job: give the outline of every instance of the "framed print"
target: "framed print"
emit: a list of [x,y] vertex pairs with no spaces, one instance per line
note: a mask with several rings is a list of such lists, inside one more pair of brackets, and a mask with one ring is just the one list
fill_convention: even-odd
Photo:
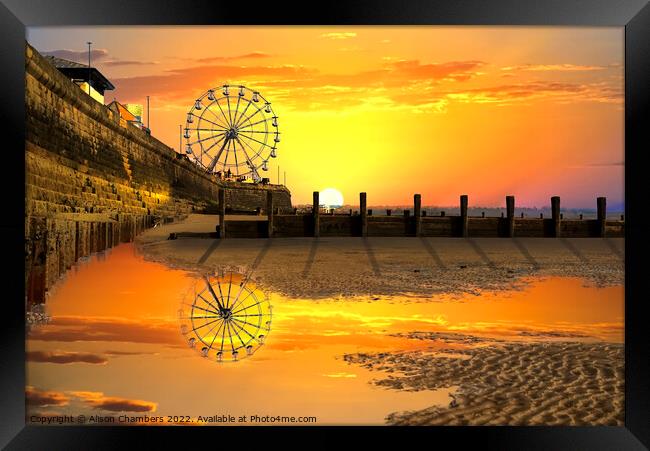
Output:
[[645,2],[480,2],[356,2],[306,11],[278,4],[240,6],[204,2],[157,4],[150,2],[3,2],[5,157],[7,258],[24,257],[24,280],[12,259],[5,272],[5,284],[12,289],[6,303],[3,442],[10,450],[75,447],[113,447],[139,440],[166,441],[169,435],[206,434],[205,439],[247,437],[249,427],[269,441],[279,432],[336,443],[329,430],[348,432],[363,428],[365,435],[404,434],[474,443],[497,449],[643,449],[648,446],[648,336],[641,310],[646,224],[643,200],[643,152],[647,147],[649,7]]

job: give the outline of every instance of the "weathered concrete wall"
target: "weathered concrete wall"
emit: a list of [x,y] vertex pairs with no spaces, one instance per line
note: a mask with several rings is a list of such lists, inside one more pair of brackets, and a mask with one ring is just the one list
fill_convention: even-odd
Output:
[[26,105],[26,136],[25,159],[26,169],[25,226],[27,303],[43,303],[45,293],[65,270],[80,257],[111,247],[113,241],[102,238],[102,232],[91,232],[95,228],[121,231],[116,242],[128,241],[156,221],[182,217],[191,212],[216,211],[217,193],[222,186],[226,189],[227,199],[235,210],[253,210],[266,206],[266,191],[274,192],[274,204],[291,209],[290,193],[286,188],[272,185],[263,187],[236,183],[225,183],[206,173],[186,158],[140,129],[121,120],[115,113],[85,94],[30,46],[26,45],[25,101]]
[[226,210],[228,213],[233,212],[238,212],[242,213],[249,212],[254,212],[258,206],[264,212],[266,209],[266,198],[268,190],[273,193],[273,202],[274,208],[279,208],[281,213],[289,213],[292,209],[290,193],[284,186],[270,185],[237,184],[225,182],[223,185],[226,190]]

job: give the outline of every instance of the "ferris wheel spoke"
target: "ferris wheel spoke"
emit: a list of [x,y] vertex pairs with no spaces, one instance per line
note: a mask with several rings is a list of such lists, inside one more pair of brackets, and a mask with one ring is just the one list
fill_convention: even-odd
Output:
[[228,128],[232,127],[231,126],[230,122],[229,122],[227,117],[226,117],[225,113],[222,108],[219,102],[220,98],[216,100],[215,101],[221,113],[224,118],[225,123],[226,123]]
[[225,171],[227,164],[227,162],[230,150],[230,140],[226,148],[226,152],[223,165]]
[[239,128],[239,125],[244,123],[248,121],[249,122],[251,121],[249,120],[263,110],[262,109],[254,105],[255,111],[252,112],[247,116],[242,119],[241,115],[239,120],[236,124]]
[[274,147],[268,144],[251,137],[245,135],[240,132],[238,135],[246,138],[268,147],[272,148]]
[[205,344],[208,344],[202,339],[209,336],[219,324],[223,325],[225,322],[226,321],[222,319],[224,318],[219,318],[221,319],[221,323],[214,324],[206,334],[201,336],[197,335],[201,341],[202,342]]
[[[192,305],[192,308],[197,308],[197,309],[205,311],[205,312],[218,314],[218,312],[216,311],[210,310],[200,307],[196,305]],[[199,294],[197,296],[204,300],[204,301],[212,307],[216,307],[213,305]]]
[[208,322],[203,324],[199,326],[192,329],[192,331],[197,331],[197,330],[207,326],[217,321],[221,320],[221,318]]
[[[202,121],[204,120],[208,122],[214,124],[212,125],[222,126],[221,122],[218,116],[210,109],[209,105],[204,107],[204,111],[200,114],[198,124],[197,122],[197,127],[199,127],[200,126]],[[208,119],[207,120],[206,113],[210,111],[210,115],[212,115],[217,122],[213,122]],[[227,126],[223,128],[227,128]]]
[[232,317],[245,317],[243,318],[251,317],[268,316],[270,316],[270,314],[267,314],[264,313],[260,314],[252,314],[236,315],[232,315]]
[[226,308],[229,308],[230,301],[230,297],[232,285],[232,273],[230,273],[230,279],[228,287],[228,293],[225,304]]
[[232,314],[230,315],[234,316],[235,313],[238,313],[233,311],[237,308],[240,305],[247,299],[252,295],[254,295],[254,291],[250,291],[245,297],[235,304],[233,306],[231,309]]
[[234,126],[237,127],[241,121],[242,117],[244,117],[248,109],[252,103],[253,102],[249,100],[246,106],[241,114],[240,113],[239,119],[236,120]]
[[261,123],[266,122],[267,122],[273,118],[265,118],[265,119],[255,122],[243,127],[239,127],[240,131],[241,130],[245,128],[248,128]]
[[209,290],[211,294],[217,303],[220,309],[222,310],[224,309],[223,304],[222,304],[214,291],[213,287],[212,286],[210,283],[209,279],[206,275],[204,278],[207,284]]
[[230,341],[231,344],[231,348],[234,353],[235,349],[232,338],[232,334],[230,326],[230,322],[227,322],[226,325],[228,328],[228,337]]
[[239,175],[239,166],[237,154],[237,147],[235,143],[236,140],[233,140],[234,155],[235,161],[235,166],[237,167],[238,173]]
[[[244,146],[242,146],[245,155],[250,167],[252,173],[258,177],[259,178],[260,177],[257,168],[254,164],[252,160],[246,151]],[[238,140],[241,146],[242,143],[246,145],[253,153],[255,157],[259,157],[261,153],[261,150],[257,151],[250,146],[247,142]]]
[[[227,128],[228,127],[224,127],[224,125],[218,117],[219,116],[214,116],[217,118],[217,122],[215,122],[206,118],[202,113],[201,115],[197,116],[198,115],[193,115],[193,116],[198,118],[200,123],[200,121],[205,121],[219,127]],[[215,114],[213,113],[212,113],[213,115]]]
[[252,326],[253,327],[259,329],[264,329],[260,326],[262,325],[256,324],[258,325],[251,323],[247,322],[243,320],[233,320],[235,321]]
[[223,125],[209,120],[204,117],[202,116],[204,115],[198,115],[191,113],[190,113],[192,116],[197,118],[201,121],[205,121],[217,126],[221,126]]
[[[208,105],[205,111],[209,111],[211,115],[215,118],[216,121],[221,122],[222,122],[220,118],[210,107],[210,105]],[[225,124],[221,124],[221,125],[225,125],[226,130],[229,126],[226,119]],[[225,115],[224,118],[225,120]]]
[[263,111],[263,109],[259,107],[255,106],[256,110],[253,112],[248,116],[238,123],[242,124],[248,121],[249,123],[251,119],[259,113]]
[[[193,130],[200,131],[206,131],[213,132],[216,130],[213,128],[194,128],[189,130]],[[217,131],[219,131],[223,130],[224,132],[228,130],[224,127],[220,126],[217,127],[220,127],[220,130]],[[223,134],[222,132],[221,134]]]
[[218,161],[219,157],[221,156],[226,145],[230,138],[226,138],[226,139],[218,152],[216,153],[209,166],[208,169],[209,172],[213,171],[215,166]]
[[240,132],[238,133],[256,133],[271,134],[275,134],[278,132],[272,131],[264,131],[258,130],[260,131],[250,130],[252,131]]
[[251,275],[252,275],[252,271],[250,271],[240,283],[240,287],[238,292],[234,300],[232,305],[231,310],[233,310],[235,305],[236,305],[243,290]]
[[241,96],[237,96],[237,101],[233,115],[233,119],[231,123],[236,124],[237,120],[237,114],[239,111],[239,107],[241,99]]
[[214,143],[210,145],[207,149],[203,150],[203,153],[206,153],[216,145],[220,143],[222,140],[227,139],[228,139],[226,134],[224,134],[221,138]]
[[245,307],[235,312],[232,312],[232,315],[234,315],[242,311],[244,311],[260,304],[264,302],[264,300],[260,300],[262,301],[258,301],[258,302]]
[[[238,319],[234,317],[230,317],[232,321],[237,323],[246,324],[246,321],[241,319]],[[238,326],[243,330],[252,338],[254,338],[254,336],[250,334],[245,326],[240,326],[242,325]],[[259,327],[253,324],[247,324],[253,326],[254,328],[259,329]]]
[[226,96],[228,108],[228,115],[230,119],[229,124],[231,127],[233,122],[232,120],[231,107],[229,98],[231,97],[227,96]]
[[220,280],[217,284],[217,285],[219,292],[220,298],[223,299],[225,298],[223,294],[223,292],[221,288],[221,283]]
[[223,352],[224,345],[225,339],[225,335],[226,327],[223,327],[222,330],[222,334],[221,343],[220,352]]
[[[219,314],[218,310],[220,309],[205,298],[200,294],[196,295],[205,301],[203,302],[205,302],[213,308],[216,310],[211,313]],[[199,307],[197,306],[197,308],[201,308]]]
[[241,327],[235,324],[234,321],[230,321],[232,328],[239,339],[240,343],[241,343],[241,347],[243,347],[246,345],[239,334],[238,330],[235,328],[238,327],[241,331]]
[[202,138],[196,141],[190,142],[187,143],[190,145],[197,144],[201,142],[203,142],[207,140],[216,138],[222,135],[226,136],[225,135],[225,133],[220,133],[220,134],[209,136],[211,137]]
[[[235,326],[239,328],[239,330],[244,332],[252,339],[256,338],[246,329],[246,328],[239,325],[240,324],[235,324],[235,322],[233,319],[233,326]],[[240,337],[240,341],[241,341],[243,346],[245,346],[245,343],[241,339]],[[250,341],[250,340],[246,342],[247,343],[251,342]]]
[[[237,136],[236,138],[237,140],[240,144],[248,162],[250,163],[251,169],[254,167],[253,163],[250,157],[246,151],[242,141],[241,142]],[[254,149],[251,148],[252,151],[255,152]],[[249,148],[251,147],[249,146],[248,146]]]
[[[215,341],[217,336],[218,336],[219,332],[224,325],[225,323],[225,321],[221,321],[223,322],[219,325],[219,327],[215,333],[211,342],[209,346],[208,345],[208,350],[211,350],[213,345]],[[206,335],[207,337],[207,334]]]

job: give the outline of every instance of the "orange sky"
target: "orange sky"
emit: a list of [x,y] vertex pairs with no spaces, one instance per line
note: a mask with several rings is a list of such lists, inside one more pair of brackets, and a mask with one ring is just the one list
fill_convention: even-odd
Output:
[[86,41],[93,41],[93,62],[118,88],[106,96],[107,103],[115,97],[123,103],[145,103],[145,96],[150,95],[152,135],[178,150],[179,128],[194,99],[210,88],[227,83],[245,85],[260,92],[271,101],[279,117],[282,141],[266,175],[277,182],[277,165],[284,172],[295,204],[311,202],[311,192],[329,187],[340,189],[347,203],[358,203],[358,192],[367,191],[369,205],[411,204],[413,192],[422,193],[423,205],[455,205],[460,194],[469,194],[471,206],[501,206],[507,193],[516,195],[518,206],[546,206],[551,195],[561,195],[563,207],[595,207],[595,196],[608,196],[608,205],[622,204],[624,197],[623,28],[495,27],[149,27],[29,28],[28,41],[40,51],[87,62]]

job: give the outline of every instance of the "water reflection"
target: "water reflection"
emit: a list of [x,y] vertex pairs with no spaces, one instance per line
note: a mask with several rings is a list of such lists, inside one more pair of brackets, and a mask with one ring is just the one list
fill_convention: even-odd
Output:
[[253,355],[265,342],[270,331],[272,320],[272,307],[267,293],[262,290],[252,278],[252,272],[219,271],[212,274],[206,274],[196,280],[191,291],[187,293],[178,312],[181,331],[191,349],[200,349],[200,355],[205,358],[211,358],[221,363],[229,361],[234,362]]
[[[258,353],[233,365],[216,365],[212,359],[200,359],[187,345],[187,338],[179,333],[178,306],[198,276],[143,260],[129,243],[115,248],[104,260],[94,259],[70,274],[48,301],[47,312],[52,318],[51,323],[29,332],[27,384],[35,394],[28,403],[29,412],[56,414],[129,412],[165,415],[311,415],[318,417],[318,424],[381,424],[389,412],[421,409],[435,404],[448,405],[454,388],[433,391],[407,392],[377,388],[368,382],[378,375],[340,358],[347,353],[421,350],[453,356],[454,350],[487,345],[482,339],[533,340],[570,340],[623,342],[623,287],[587,288],[580,280],[558,278],[535,281],[526,291],[486,294],[459,299],[441,296],[427,302],[412,302],[398,298],[373,300],[333,301],[294,300],[273,294],[273,332]],[[434,340],[421,340],[418,334],[437,334]]]

